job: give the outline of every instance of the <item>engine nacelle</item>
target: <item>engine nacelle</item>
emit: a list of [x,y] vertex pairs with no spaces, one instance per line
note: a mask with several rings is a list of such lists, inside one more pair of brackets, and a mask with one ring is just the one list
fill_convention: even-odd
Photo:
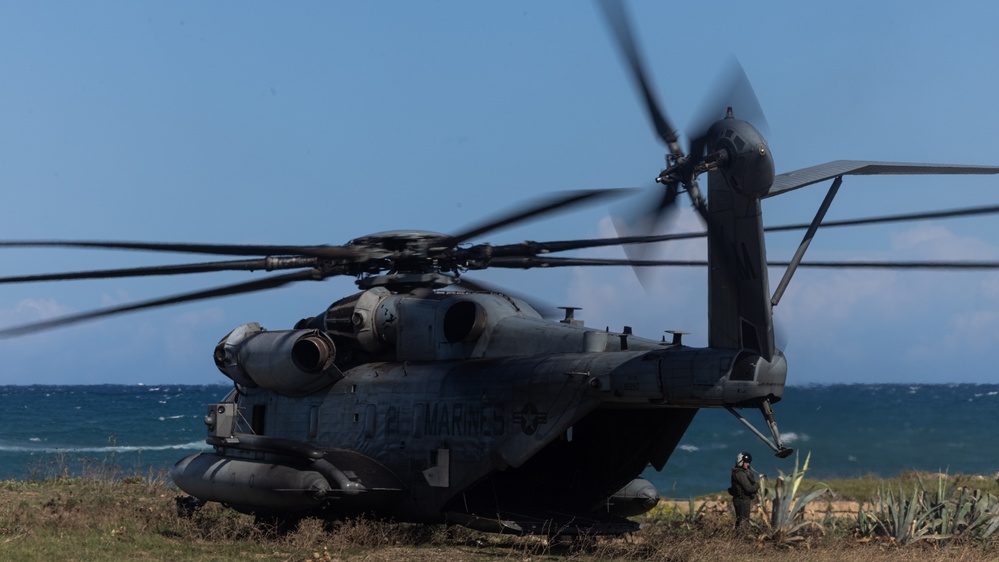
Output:
[[339,342],[346,340],[346,346],[354,345],[378,360],[413,361],[446,360],[467,358],[488,326],[486,305],[491,303],[495,310],[512,316],[515,305],[504,297],[443,293],[436,293],[426,288],[419,288],[405,294],[393,294],[384,287],[375,287],[364,292],[333,303],[324,314],[319,324],[313,318],[298,325],[320,327]]
[[221,372],[238,384],[251,388],[260,387],[287,396],[304,396],[326,388],[345,376],[334,364],[336,350],[333,341],[324,333],[318,330],[301,330],[267,331],[257,323],[248,323],[235,329],[219,342],[215,349],[214,359]]

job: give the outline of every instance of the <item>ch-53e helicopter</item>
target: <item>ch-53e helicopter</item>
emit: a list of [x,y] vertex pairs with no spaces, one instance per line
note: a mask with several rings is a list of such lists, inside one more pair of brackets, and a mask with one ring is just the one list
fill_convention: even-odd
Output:
[[[653,486],[638,477],[649,465],[661,471],[700,408],[728,408],[781,458],[792,452],[782,444],[772,405],[781,400],[787,374],[785,355],[775,346],[772,313],[817,229],[844,176],[876,174],[996,174],[999,167],[838,161],[777,175],[769,146],[755,125],[738,117],[739,106],[719,109],[716,120],[696,129],[685,152],[666,114],[658,107],[621,6],[606,2],[607,17],[659,138],[667,145],[666,167],[656,177],[663,194],[648,216],[653,224],[685,191],[706,227],[709,308],[708,347],[688,347],[677,332],[670,341],[582,326],[568,306],[561,322],[549,321],[528,300],[490,289],[461,275],[471,270],[573,266],[690,266],[687,262],[558,258],[550,254],[599,246],[643,244],[692,236],[648,233],[627,237],[495,245],[471,242],[502,227],[618,195],[622,189],[562,193],[452,235],[421,231],[396,231],[362,236],[340,246],[280,246],[81,241],[10,241],[5,247],[42,246],[173,252],[252,257],[218,262],[2,278],[5,283],[246,270],[294,270],[254,281],[100,310],[2,330],[0,336],[10,337],[115,314],[341,276],[354,276],[360,290],[287,329],[269,330],[253,322],[235,328],[214,347],[214,362],[235,386],[220,402],[208,406],[204,421],[212,449],[178,461],[172,475],[178,487],[199,501],[213,501],[265,518],[342,518],[365,514],[412,522],[448,522],[500,533],[616,534],[638,528],[628,517],[649,510],[659,498]],[[760,200],[827,180],[833,183],[805,235],[775,292],[770,287]],[[857,224],[990,212],[993,208],[850,220]],[[759,409],[769,431],[769,438],[738,413],[745,408]],[[909,267],[975,267],[971,264],[925,263]],[[697,180],[707,174],[706,199]],[[858,264],[825,262],[827,268]]]

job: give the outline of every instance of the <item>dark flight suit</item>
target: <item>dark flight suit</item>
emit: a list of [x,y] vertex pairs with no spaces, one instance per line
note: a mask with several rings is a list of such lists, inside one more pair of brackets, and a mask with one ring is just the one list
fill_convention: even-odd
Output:
[[736,515],[736,529],[743,529],[747,526],[749,521],[752,501],[758,492],[759,486],[751,470],[738,465],[732,468],[731,483],[730,493],[733,495],[733,503]]

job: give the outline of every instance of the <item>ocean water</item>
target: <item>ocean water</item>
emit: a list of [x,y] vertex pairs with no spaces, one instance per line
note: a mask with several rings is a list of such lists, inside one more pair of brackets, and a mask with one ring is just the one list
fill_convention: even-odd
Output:
[[[796,449],[801,465],[810,454],[807,476],[820,479],[843,478],[873,475],[889,478],[909,470],[989,475],[999,472],[999,440],[995,437],[999,423],[999,384],[907,385],[848,385],[792,386],[785,389],[784,399],[773,406],[784,445]],[[772,477],[794,471],[795,455],[782,460],[727,411],[701,409],[662,473],[649,469],[643,476],[653,482],[664,497],[685,497],[727,489],[731,470],[739,451],[749,451],[754,459],[753,468]],[[743,409],[740,413],[764,434],[770,435],[760,412]]]
[[[800,452],[800,462],[810,453],[809,475],[821,479],[868,475],[893,476],[908,470],[958,473],[993,474],[999,471],[999,448],[996,437],[999,418],[999,385],[843,385],[787,387],[784,399],[774,406],[783,441]],[[121,466],[126,472],[168,469],[183,456],[206,449],[203,419],[206,405],[220,400],[230,388],[222,385],[197,386],[177,385],[148,386],[92,385],[84,386],[0,386],[0,479],[42,477],[111,464]],[[654,483],[665,497],[685,497],[727,489],[730,469],[738,452],[746,450],[754,456],[754,469],[772,476],[793,471],[795,456],[780,460],[726,410],[701,410],[662,473],[648,470],[643,475]],[[768,433],[758,411],[743,410],[741,414],[763,432]]]
[[127,473],[170,467],[179,459],[194,452],[210,449],[205,443],[206,431],[203,421],[207,404],[219,401],[230,388],[222,385],[165,385],[159,386],[121,385],[33,386],[0,386],[0,479],[36,478],[59,475],[66,470],[78,474],[89,468],[118,465]]

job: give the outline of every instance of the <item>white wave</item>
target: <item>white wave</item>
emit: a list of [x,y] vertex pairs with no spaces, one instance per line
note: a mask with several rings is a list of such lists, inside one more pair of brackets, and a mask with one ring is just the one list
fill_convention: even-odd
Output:
[[42,439],[37,437],[36,437],[29,438],[29,441],[34,442],[40,442],[41,440]]
[[203,441],[188,442],[190,443],[148,446],[116,446],[94,447],[37,447],[0,445],[0,452],[37,453],[122,453],[148,451],[187,450],[207,450],[211,448]]
[[698,447],[693,445],[684,444],[677,447],[680,449],[687,452],[695,452],[699,450],[699,448]]
[[786,433],[781,433],[781,438],[782,442],[788,444],[798,442],[798,441],[805,442],[809,441],[810,437],[806,434],[794,432],[790,432]]
[[162,416],[158,417],[159,422],[160,421],[164,421],[168,419],[181,419],[187,416],[183,415],[175,415],[173,416],[165,416],[167,417]]

